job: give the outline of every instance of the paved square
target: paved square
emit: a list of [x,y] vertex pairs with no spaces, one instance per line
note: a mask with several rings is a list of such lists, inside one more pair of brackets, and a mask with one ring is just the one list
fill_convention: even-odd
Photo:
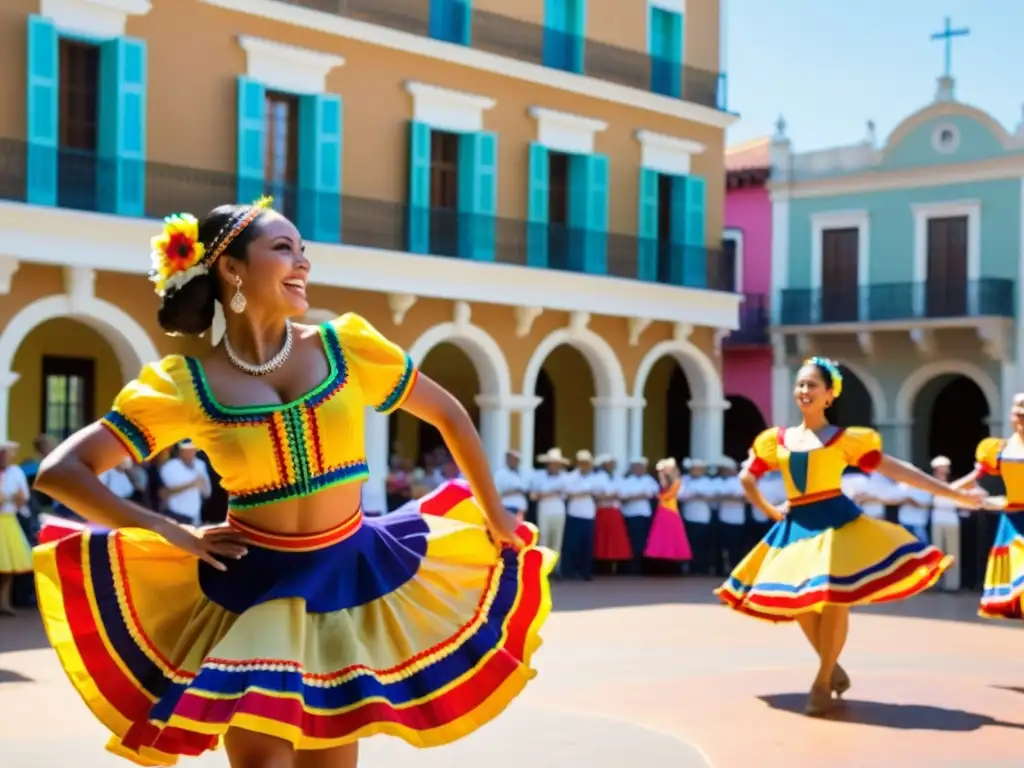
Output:
[[[447,768],[453,765],[614,768],[799,767],[860,768],[867,766],[1024,766],[1024,626],[975,620],[975,596],[928,594],[897,606],[857,611],[844,659],[854,684],[842,713],[827,721],[806,719],[799,713],[814,672],[813,658],[795,626],[774,626],[741,617],[716,604],[710,592],[716,582],[697,579],[617,579],[556,586],[556,605],[537,658],[540,676],[502,718],[455,746],[416,753],[393,739],[372,739],[363,745],[363,765]],[[0,764],[5,768],[123,768],[131,764],[103,752],[104,734],[76,697],[47,646],[37,617],[25,611],[18,619],[0,619]],[[227,766],[222,753],[181,765]]]

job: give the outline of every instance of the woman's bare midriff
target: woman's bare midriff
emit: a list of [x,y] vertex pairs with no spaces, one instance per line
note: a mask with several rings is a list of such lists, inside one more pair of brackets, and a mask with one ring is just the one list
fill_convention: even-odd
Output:
[[338,526],[356,514],[360,506],[362,483],[353,482],[326,489],[314,494],[254,508],[229,512],[229,517],[264,531],[282,534],[309,534],[321,532]]

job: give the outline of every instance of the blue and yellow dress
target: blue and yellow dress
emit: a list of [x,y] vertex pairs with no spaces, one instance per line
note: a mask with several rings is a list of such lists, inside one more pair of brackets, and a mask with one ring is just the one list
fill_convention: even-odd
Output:
[[330,748],[383,732],[419,747],[442,745],[469,734],[504,710],[536,673],[529,665],[550,606],[549,577],[556,555],[535,545],[534,528],[519,529],[528,546],[519,551],[497,548],[489,538],[483,513],[464,484],[446,484],[411,511],[367,519],[358,511],[338,527],[313,535],[284,535],[260,530],[245,522],[247,510],[368,477],[364,446],[364,406],[386,413],[400,407],[417,375],[409,356],[357,315],[349,314],[319,327],[331,372],[323,384],[296,401],[278,406],[230,407],[217,402],[197,360],[175,355],[145,367],[138,379],[127,385],[102,421],[139,461],[188,436],[209,456],[230,494],[229,519],[250,541],[248,554],[219,572],[146,530],[82,531],[35,549],[40,612],[64,669],[90,709],[114,735],[107,748],[141,765],[173,765],[179,756],[194,756],[216,747],[221,736],[233,726],[281,737],[301,749]]
[[1021,619],[1024,594],[1024,441],[1015,435],[1008,440],[997,438],[987,438],[981,441],[976,450],[976,468],[983,474],[999,477],[1004,481],[1007,503],[1005,512],[1000,516],[995,538],[988,559],[979,615],[986,618]]
[[755,439],[748,469],[756,478],[769,471],[781,470],[790,507],[787,517],[776,523],[715,593],[734,610],[773,622],[792,621],[801,613],[820,610],[827,605],[847,606],[901,600],[931,587],[952,562],[952,558],[918,540],[900,526],[863,515],[857,505],[841,492],[841,476],[849,465],[868,471],[876,469],[882,457],[880,435],[872,429],[855,427],[837,430],[823,446],[809,451],[793,451],[784,445],[784,428],[769,428]]

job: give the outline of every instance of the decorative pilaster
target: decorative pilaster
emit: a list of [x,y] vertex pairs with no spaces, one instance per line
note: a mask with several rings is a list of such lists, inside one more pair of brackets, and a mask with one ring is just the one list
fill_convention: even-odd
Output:
[[504,456],[510,446],[510,422],[512,410],[509,400],[494,396],[484,395],[478,395],[475,399],[480,415],[480,431],[485,450],[493,470],[502,466],[504,462]]
[[628,413],[635,407],[636,398],[595,397],[590,400],[594,408],[594,450],[598,453],[607,453],[614,457],[619,467],[625,467],[629,458],[629,426]]
[[718,461],[723,455],[724,433],[724,412],[732,405],[726,400],[703,402],[689,401],[688,406],[691,412],[691,457],[698,458],[708,461]]
[[12,371],[0,372],[0,441],[6,440],[10,438],[8,431],[9,427],[10,399],[10,392],[14,385],[19,380],[20,375]]
[[[534,458],[536,451],[534,443],[535,435],[535,411],[543,399],[534,395],[512,395],[507,402],[511,413],[518,413],[520,419],[519,442],[519,448],[521,455],[521,471],[534,466]],[[543,446],[545,450],[551,446]]]

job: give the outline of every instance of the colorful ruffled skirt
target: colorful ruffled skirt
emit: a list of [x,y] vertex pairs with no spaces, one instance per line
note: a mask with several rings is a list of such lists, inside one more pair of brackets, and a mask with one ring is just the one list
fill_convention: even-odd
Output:
[[624,518],[620,509],[616,507],[602,507],[597,510],[595,522],[594,559],[602,561],[627,561],[633,559],[633,552]]
[[681,515],[678,511],[665,506],[659,506],[653,516],[643,557],[656,560],[665,560],[677,562],[684,562],[692,560],[693,556]]
[[276,736],[303,750],[328,749],[384,732],[420,748],[442,745],[471,733],[503,711],[535,674],[529,663],[540,643],[539,630],[550,610],[549,576],[557,556],[533,545],[536,530],[523,525],[519,532],[528,545],[520,551],[498,548],[490,541],[482,512],[463,483],[451,483],[422,499],[415,510],[365,520],[360,513],[337,528],[314,535],[279,535],[233,523],[249,538],[249,553],[222,572],[200,563],[151,532],[135,529],[102,532],[81,530],[36,548],[35,559],[40,609],[51,642],[68,676],[89,707],[113,734],[108,749],[140,765],[173,765],[179,756],[194,756],[214,748],[231,726]]
[[863,515],[855,503],[846,496],[840,495],[792,507],[784,520],[777,522],[715,592],[731,608],[754,617],[774,622],[791,621],[804,612],[819,611],[827,605],[849,606],[902,600],[930,588],[954,560],[935,547],[920,541],[900,526]]
[[993,546],[988,557],[983,593],[978,614],[984,618],[1023,619],[1022,600],[1024,596],[1024,510],[1001,514]]
[[32,554],[30,544],[15,514],[3,513],[0,517],[0,575],[9,575],[29,573],[32,571]]

